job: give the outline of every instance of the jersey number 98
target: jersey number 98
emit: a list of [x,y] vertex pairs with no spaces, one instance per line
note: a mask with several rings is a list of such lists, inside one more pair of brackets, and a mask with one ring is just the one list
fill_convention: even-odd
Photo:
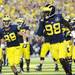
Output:
[[61,23],[56,23],[52,25],[50,24],[46,25],[45,27],[47,34],[47,35],[60,34],[61,33],[60,24]]
[[9,42],[14,41],[16,40],[16,36],[14,32],[12,33],[8,34],[10,35],[5,35],[4,37],[5,41]]

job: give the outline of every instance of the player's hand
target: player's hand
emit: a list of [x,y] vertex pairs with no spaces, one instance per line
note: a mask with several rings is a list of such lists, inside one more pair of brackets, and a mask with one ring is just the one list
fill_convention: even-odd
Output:
[[39,43],[40,41],[40,43],[43,42],[44,42],[44,38],[41,36],[42,37],[36,36],[35,39],[35,41]]

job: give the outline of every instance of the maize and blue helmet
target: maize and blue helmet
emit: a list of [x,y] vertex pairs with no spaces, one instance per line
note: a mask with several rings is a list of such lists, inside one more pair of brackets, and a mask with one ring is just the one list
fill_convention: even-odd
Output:
[[3,27],[8,28],[9,27],[11,22],[11,18],[8,16],[4,16],[2,20],[3,20]]
[[47,6],[41,7],[41,9],[44,14],[43,15],[44,17],[49,16],[50,17],[54,15],[55,13],[55,6],[49,4],[45,5]]
[[24,19],[22,18],[18,18],[14,21],[19,25],[25,24],[24,23]]

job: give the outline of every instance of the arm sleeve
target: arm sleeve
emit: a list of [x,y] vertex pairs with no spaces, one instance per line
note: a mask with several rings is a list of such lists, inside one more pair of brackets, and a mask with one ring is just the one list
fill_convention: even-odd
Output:
[[44,24],[44,22],[42,21],[39,22],[39,27],[36,33],[36,35],[41,36],[43,36]]
[[69,22],[65,20],[62,16],[61,14],[61,21],[64,26],[65,24],[65,27],[70,28],[68,29],[72,30],[72,28]]

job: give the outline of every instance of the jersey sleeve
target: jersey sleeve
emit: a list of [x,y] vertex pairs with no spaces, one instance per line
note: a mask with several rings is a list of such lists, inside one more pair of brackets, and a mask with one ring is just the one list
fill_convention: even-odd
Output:
[[72,30],[70,23],[63,18],[61,14],[60,19],[61,17],[61,22],[63,25],[71,30]]
[[43,36],[44,26],[44,21],[41,21],[40,19],[39,26],[39,27],[36,33],[36,35],[41,36]]

